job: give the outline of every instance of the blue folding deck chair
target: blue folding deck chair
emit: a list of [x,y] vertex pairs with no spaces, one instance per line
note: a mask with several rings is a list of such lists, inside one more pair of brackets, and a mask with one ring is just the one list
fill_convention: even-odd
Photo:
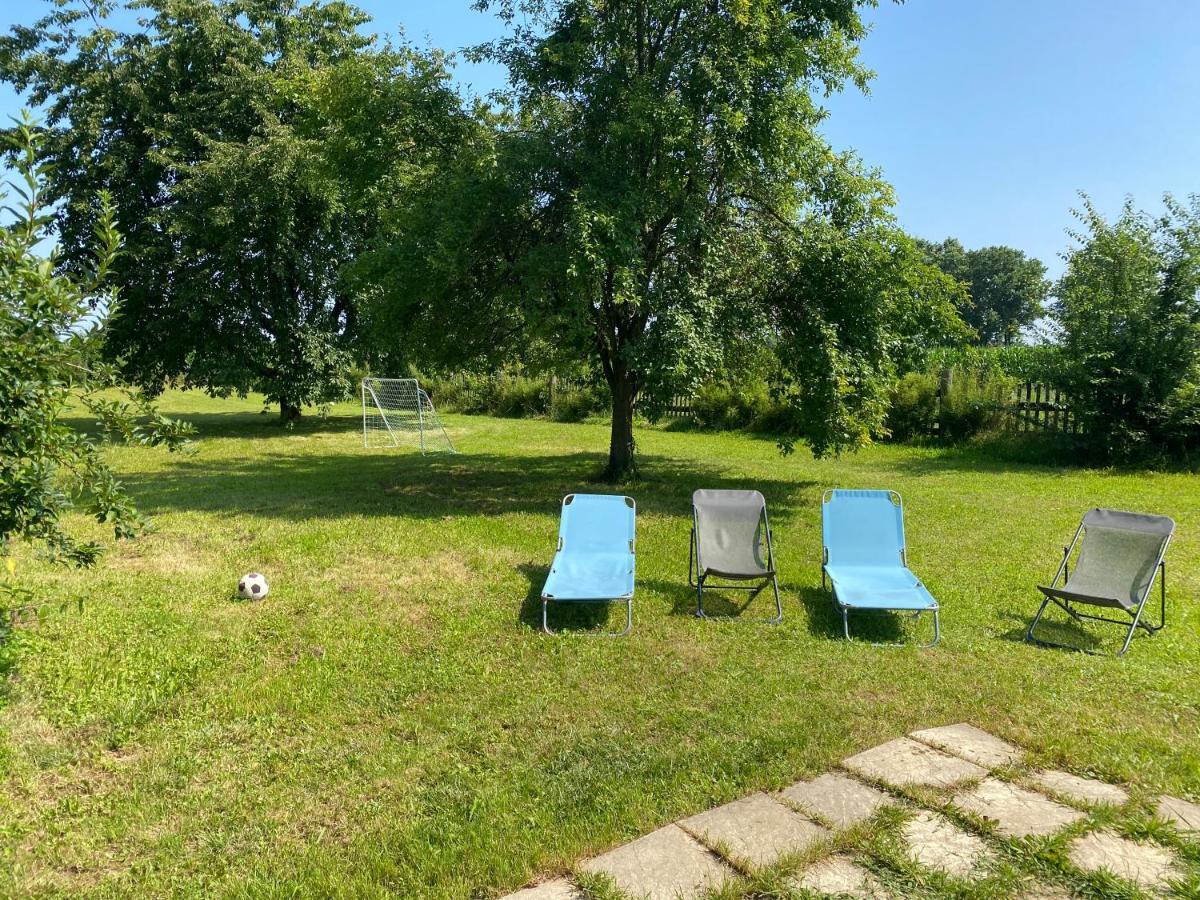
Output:
[[547,613],[549,602],[625,602],[627,625],[622,632],[601,632],[612,637],[628,634],[632,624],[632,603],[635,580],[635,501],[630,497],[610,495],[570,494],[563,498],[557,548],[542,592],[543,628],[547,634],[555,635],[548,625]]
[[915,618],[924,612],[932,612],[934,639],[924,646],[932,647],[940,638],[939,605],[918,578],[907,567],[902,498],[897,492],[877,490],[828,490],[822,496],[823,555],[822,586],[829,577],[834,601],[842,615],[844,635],[850,640],[849,615],[851,611],[883,611],[907,614]]

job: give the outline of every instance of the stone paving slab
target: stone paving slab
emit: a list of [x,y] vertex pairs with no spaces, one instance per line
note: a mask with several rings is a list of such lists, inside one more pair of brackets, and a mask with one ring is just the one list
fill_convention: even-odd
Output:
[[780,796],[801,808],[824,819],[838,829],[848,828],[867,820],[880,808],[890,803],[890,798],[885,794],[852,778],[836,773],[827,773],[807,782],[798,782],[780,792]]
[[1006,837],[1022,837],[1051,834],[1085,817],[1084,813],[1053,801],[1040,794],[994,778],[987,778],[971,790],[954,798],[955,804],[964,810],[994,822],[997,832]]
[[1029,780],[1037,786],[1074,802],[1095,805],[1100,804],[1123,805],[1129,800],[1128,793],[1122,787],[1097,780],[1077,776],[1067,772],[1048,770],[1032,774]]
[[1106,871],[1144,888],[1162,890],[1166,889],[1168,880],[1178,876],[1173,855],[1166,849],[1153,844],[1134,842],[1111,832],[1099,831],[1084,835],[1072,842],[1069,849],[1070,860],[1077,867],[1088,872]]
[[704,891],[717,888],[736,877],[726,865],[677,825],[671,824],[636,840],[582,863],[578,869],[584,872],[607,875],[623,891],[635,897],[651,900],[675,900],[698,897]]
[[1200,805],[1184,800],[1170,796],[1162,796],[1157,806],[1157,814],[1162,818],[1174,824],[1177,829],[1184,832],[1200,832]]
[[910,855],[917,863],[928,868],[940,870],[953,877],[965,878],[990,855],[986,844],[981,838],[960,829],[942,816],[922,811],[905,824],[902,834]]
[[586,900],[586,895],[572,883],[564,879],[556,879],[523,889],[508,895],[500,900]]
[[912,732],[910,736],[932,746],[949,752],[978,765],[991,768],[1014,764],[1022,758],[1022,750],[966,722],[951,725]]
[[843,761],[842,765],[851,771],[869,779],[879,781],[893,787],[924,786],[939,788],[950,788],[969,780],[981,778],[987,774],[987,770],[973,763],[945,753],[908,738],[899,738],[860,753]]
[[790,880],[791,887],[821,894],[841,897],[870,898],[877,900],[888,900],[891,896],[868,870],[844,856],[827,857]]
[[714,849],[720,844],[733,860],[756,870],[772,865],[784,854],[802,851],[829,834],[827,830],[763,793],[757,793],[681,821],[681,826]]

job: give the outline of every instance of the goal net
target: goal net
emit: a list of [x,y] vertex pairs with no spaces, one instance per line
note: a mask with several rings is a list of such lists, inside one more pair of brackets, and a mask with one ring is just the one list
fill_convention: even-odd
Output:
[[456,452],[428,396],[415,379],[366,378],[362,381],[363,435],[364,447],[412,447],[424,453],[437,452],[455,453]]

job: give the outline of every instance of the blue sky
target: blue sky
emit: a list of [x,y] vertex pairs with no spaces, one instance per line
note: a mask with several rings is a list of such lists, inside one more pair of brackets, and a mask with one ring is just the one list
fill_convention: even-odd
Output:
[[[1145,208],[1157,208],[1163,192],[1200,192],[1200,1],[1189,0],[911,0],[902,6],[886,1],[869,16],[874,26],[861,51],[864,62],[878,73],[868,97],[852,92],[831,98],[825,132],[835,147],[855,149],[868,164],[879,167],[897,190],[899,220],[911,233],[934,240],[953,235],[970,247],[1007,243],[1040,258],[1057,274],[1080,189],[1089,193],[1105,211],[1116,212],[1127,193]],[[455,50],[499,35],[502,27],[492,16],[472,10],[470,0],[359,0],[380,32],[395,34],[401,27],[414,42]],[[479,93],[503,85],[503,70],[460,63],[456,77]],[[2,3],[0,27],[35,18],[42,4],[26,0]],[[7,86],[0,86],[0,112],[11,115],[20,105]]]

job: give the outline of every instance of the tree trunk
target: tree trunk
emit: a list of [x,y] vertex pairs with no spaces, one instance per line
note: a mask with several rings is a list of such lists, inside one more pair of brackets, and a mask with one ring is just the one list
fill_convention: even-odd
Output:
[[612,415],[609,458],[608,464],[604,472],[604,479],[611,481],[619,481],[630,475],[635,470],[633,427],[633,416],[637,390],[632,378],[624,366],[616,366],[609,380],[612,398]]
[[280,422],[285,425],[295,423],[301,419],[301,411],[299,406],[294,404],[286,398],[281,398],[279,402],[280,408]]

